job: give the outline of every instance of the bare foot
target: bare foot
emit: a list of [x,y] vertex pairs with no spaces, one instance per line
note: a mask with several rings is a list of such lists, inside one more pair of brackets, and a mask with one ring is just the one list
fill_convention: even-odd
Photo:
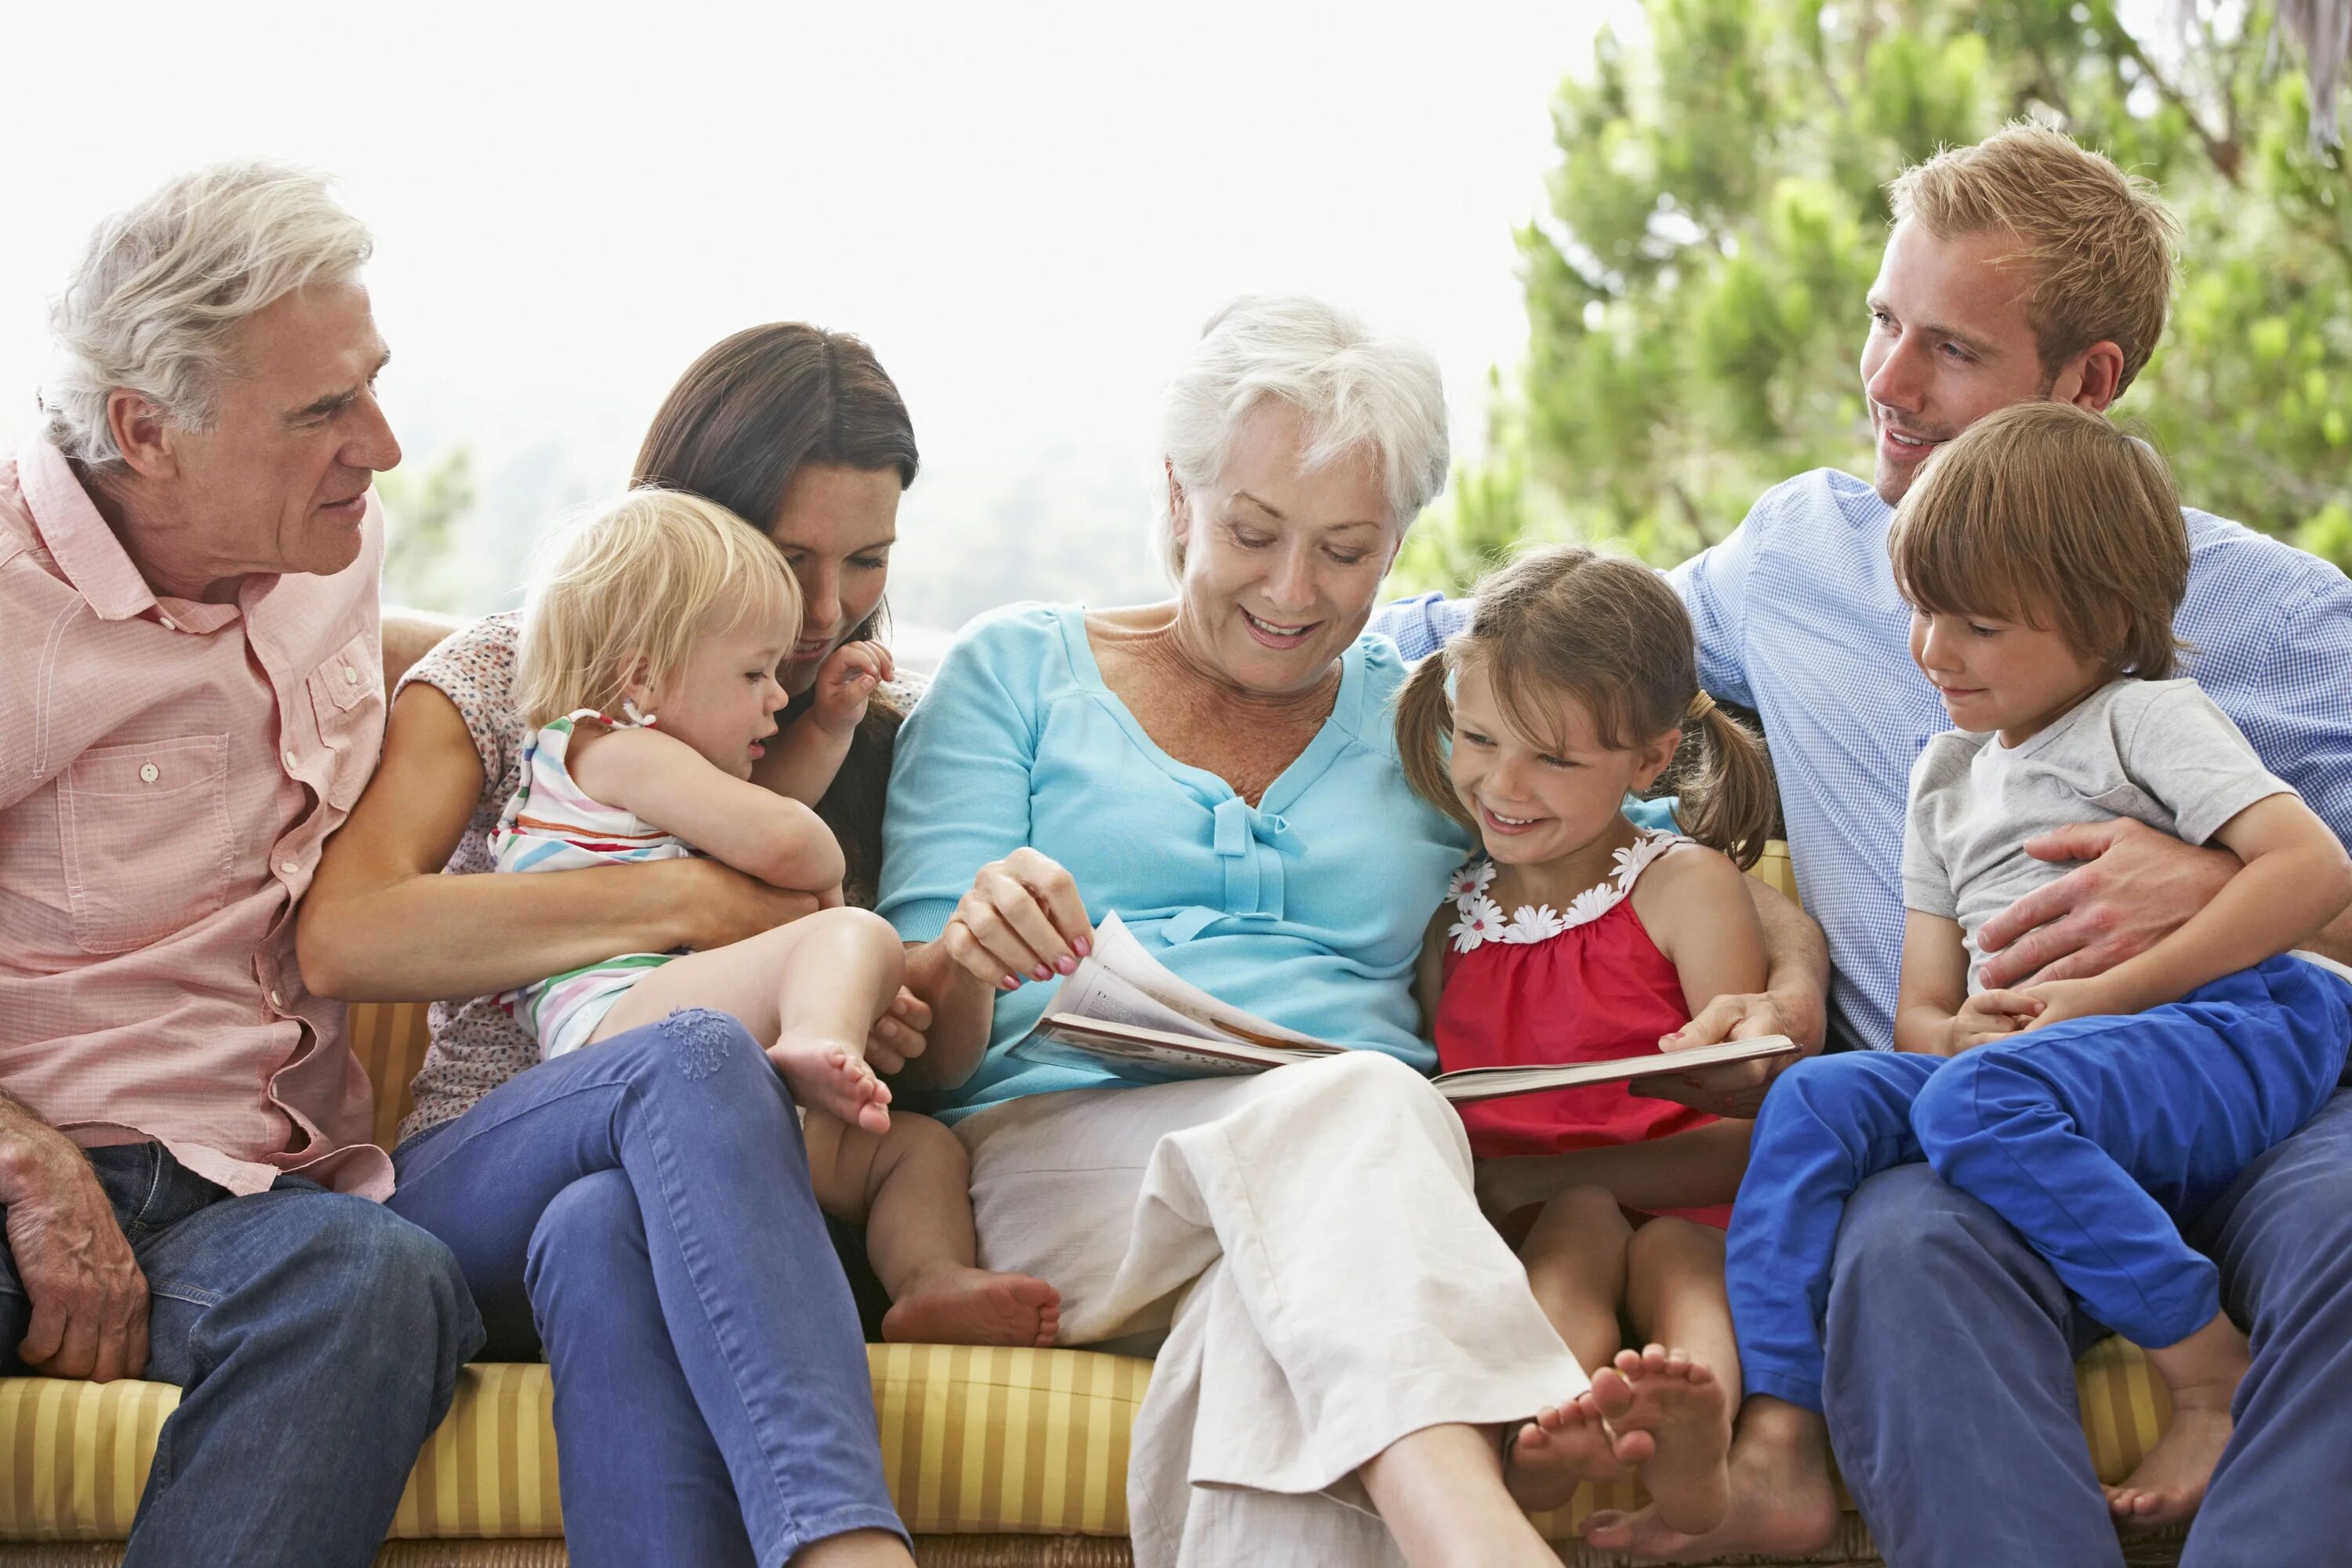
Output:
[[1826,1442],[1818,1415],[1775,1400],[1758,1398],[1744,1407],[1727,1466],[1727,1506],[1718,1527],[1699,1535],[1675,1531],[1662,1518],[1656,1505],[1629,1513],[1605,1510],[1589,1516],[1582,1526],[1586,1539],[1595,1547],[1650,1561],[1708,1562],[1731,1555],[1806,1556],[1824,1549],[1835,1532],[1841,1510],[1828,1473]]
[[888,1131],[890,1093],[858,1051],[826,1037],[786,1035],[766,1051],[802,1109],[827,1112],[845,1123],[877,1134]]
[[1654,1456],[1641,1466],[1643,1479],[1660,1521],[1676,1532],[1696,1535],[1716,1528],[1724,1519],[1728,1501],[1727,1457],[1732,1438],[1732,1421],[1724,1389],[1711,1371],[1682,1351],[1653,1343],[1641,1352],[1621,1350],[1614,1366],[1632,1386],[1632,1409],[1612,1423],[1619,1434],[1648,1433],[1655,1444]]
[[1504,1479],[1513,1500],[1530,1513],[1563,1507],[1584,1481],[1613,1482],[1627,1478],[1633,1465],[1649,1458],[1653,1450],[1649,1436],[1625,1437],[1612,1430],[1612,1421],[1632,1408],[1633,1390],[1613,1368],[1603,1366],[1594,1374],[1591,1388],[1573,1400],[1544,1409],[1517,1431]]
[[884,1341],[894,1342],[1050,1347],[1058,1334],[1059,1294],[1049,1283],[1025,1275],[996,1273],[952,1264],[919,1279],[885,1315],[881,1326]]
[[2173,1406],[2172,1421],[2162,1437],[2122,1485],[2104,1488],[2112,1512],[2119,1523],[2153,1528],[2186,1522],[2199,1510],[2213,1471],[2232,1434],[2231,1404],[2251,1360],[2245,1336],[2225,1317],[2218,1315],[2199,1331],[2173,1345],[2147,1352],[2151,1363],[2168,1384]]

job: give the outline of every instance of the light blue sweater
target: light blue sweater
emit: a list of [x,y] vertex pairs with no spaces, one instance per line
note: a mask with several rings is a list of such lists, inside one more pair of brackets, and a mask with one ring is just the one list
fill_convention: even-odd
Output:
[[[1391,642],[1368,634],[1347,649],[1334,711],[1317,735],[1252,809],[1218,776],[1168,757],[1105,685],[1088,644],[1081,608],[1024,605],[990,614],[961,634],[899,734],[886,813],[879,911],[911,942],[936,939],[981,867],[1026,844],[1068,868],[1093,920],[1115,911],[1155,956],[1192,984],[1278,1023],[1337,1043],[1383,1050],[1426,1072],[1434,1066],[1409,987],[1423,932],[1471,837],[1412,795],[1401,773],[1389,701],[1407,673]],[[997,998],[988,1055],[973,1079],[942,1103],[908,1105],[956,1115],[1024,1094],[1118,1084],[1108,1075],[1028,1062],[1005,1054],[1038,1018],[1055,985],[1034,983]]]

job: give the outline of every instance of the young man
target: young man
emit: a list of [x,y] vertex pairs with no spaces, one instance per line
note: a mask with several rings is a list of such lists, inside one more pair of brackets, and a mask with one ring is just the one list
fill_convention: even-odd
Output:
[[[1910,612],[1895,590],[1885,544],[1894,509],[1935,447],[1996,408],[2042,397],[2107,410],[2154,352],[2170,293],[2175,226],[2150,187],[2053,131],[2021,124],[1906,172],[1893,185],[1895,221],[1872,294],[1861,371],[1877,446],[1872,482],[1825,468],[1768,491],[1735,533],[1673,574],[1698,629],[1702,680],[1713,693],[1757,709],[1769,732],[1803,900],[1832,943],[1837,1026],[1850,1044],[1888,1049],[1903,925],[1899,856],[1911,761],[1950,721],[1906,652]],[[2076,1417],[2072,1361],[2105,1331],[2084,1317],[2046,1266],[1982,1206],[1914,1166],[1874,1178],[1849,1205],[1828,1301],[1826,1415],[1843,1476],[1889,1562],[1917,1565],[2047,1563],[2085,1568],[2124,1561]],[[2196,1226],[2190,1239],[2221,1265],[2225,1304],[2255,1344],[2232,1435],[2193,1529],[2183,1566],[2331,1561],[2352,1534],[2352,1501],[2333,1469],[2352,1439],[2352,1297],[2340,1274],[2352,1247],[2352,1094],[2339,1093],[2305,1130],[2262,1159]],[[2352,584],[2325,562],[2190,509],[2191,585],[2176,622],[2194,677],[2339,837],[2352,841]],[[2211,898],[2235,862],[2123,822],[2051,835],[2028,848],[2053,860],[2084,862],[1987,925],[1988,986],[2016,986],[2099,973],[2151,944]],[[1744,1432],[1733,1479],[1750,1500],[1738,1535],[1693,1543],[1637,1515],[1592,1526],[1595,1542],[1655,1554],[1792,1548],[1826,1528],[1817,1512],[1775,1506],[1806,1491],[1742,1463]],[[1376,619],[1412,657],[1451,629],[1450,607],[1418,600]],[[2341,920],[2315,945],[2330,958],[2352,957],[2352,933]]]
[[475,1307],[446,1247],[381,1206],[393,1184],[389,1157],[368,1142],[371,1089],[345,1039],[343,1007],[309,994],[295,960],[293,907],[376,762],[383,719],[376,591],[383,537],[371,479],[400,458],[373,387],[386,354],[357,278],[370,238],[310,175],[267,165],[236,165],[184,176],[101,226],[55,310],[61,368],[43,389],[44,426],[0,471],[0,1370],[77,1378],[150,1377],[184,1390],[162,1435],[124,1561],[155,1568],[372,1563],[421,1444],[449,1406],[457,1368],[482,1342]]

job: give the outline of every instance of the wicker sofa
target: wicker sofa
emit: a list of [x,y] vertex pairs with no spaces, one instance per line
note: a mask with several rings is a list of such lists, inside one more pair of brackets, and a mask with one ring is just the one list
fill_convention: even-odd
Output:
[[[883,1449],[893,1495],[927,1568],[1119,1568],[1129,1563],[1124,1478],[1129,1432],[1150,1375],[1149,1361],[1083,1352],[876,1345],[868,1349]],[[556,1568],[565,1563],[547,1369],[537,1363],[468,1367],[451,1413],[424,1451],[402,1501],[379,1568]],[[119,1563],[161,1424],[179,1399],[176,1387],[136,1381],[104,1385],[25,1377],[0,1381],[0,1568],[96,1568]],[[2158,1436],[2169,1407],[2138,1352],[2113,1340],[2096,1348],[2077,1371],[2084,1430],[2101,1476],[2120,1479]],[[362,1005],[352,1010],[353,1045],[378,1089],[377,1140],[389,1145],[426,1040],[422,1005]],[[1574,1542],[1576,1522],[1593,1509],[1636,1506],[1638,1488],[1584,1488],[1567,1509],[1539,1520],[1570,1564],[1611,1562]],[[1808,1561],[1824,1565],[1877,1563],[1859,1519],[1848,1513],[1832,1550]],[[2160,1541],[2134,1546],[2139,1561],[2169,1562],[2179,1548]],[[1776,853],[1759,872],[1792,892],[1785,855]]]

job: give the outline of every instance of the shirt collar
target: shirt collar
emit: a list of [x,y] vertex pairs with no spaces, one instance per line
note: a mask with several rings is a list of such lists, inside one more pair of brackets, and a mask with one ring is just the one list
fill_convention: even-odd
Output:
[[102,620],[129,620],[152,610],[168,628],[201,634],[219,629],[241,614],[238,605],[214,605],[155,595],[98,509],[67,458],[50,441],[34,437],[18,451],[19,483],[36,530],[62,575]]

